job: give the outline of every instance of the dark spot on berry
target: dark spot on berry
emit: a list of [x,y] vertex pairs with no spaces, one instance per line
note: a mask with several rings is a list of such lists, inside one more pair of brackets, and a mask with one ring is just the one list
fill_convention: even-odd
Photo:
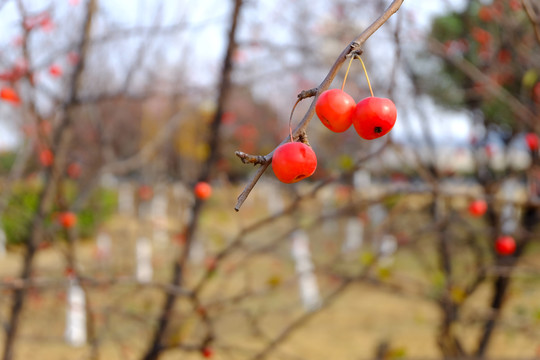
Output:
[[374,132],[377,134],[380,134],[382,131],[382,127],[377,126],[377,127],[374,128]]
[[305,174],[301,174],[297,176],[294,178],[294,181],[297,181],[302,179],[307,176]]

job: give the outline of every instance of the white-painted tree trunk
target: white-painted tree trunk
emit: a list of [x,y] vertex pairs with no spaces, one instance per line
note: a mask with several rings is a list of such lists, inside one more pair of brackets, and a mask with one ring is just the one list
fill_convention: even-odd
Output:
[[153,239],[154,243],[158,246],[164,247],[168,242],[168,233],[166,229],[167,223],[167,215],[168,203],[167,190],[165,186],[160,186],[156,189],[156,193],[152,200],[151,207],[151,215],[153,222]]
[[86,305],[85,294],[83,290],[79,285],[75,279],[70,278],[68,283],[67,298],[66,324],[65,333],[65,341],[72,346],[83,346],[87,340],[86,315]]
[[311,260],[311,255],[309,247],[309,239],[306,233],[302,230],[296,230],[292,236],[292,243],[291,254],[295,261],[295,266],[299,281],[299,289],[303,305],[306,311],[312,311],[318,308],[321,303],[317,281],[313,269],[315,269]]
[[134,191],[133,187],[130,183],[120,182],[118,189],[118,200],[119,212],[124,215],[133,216],[135,212]]
[[195,239],[192,244],[190,250],[189,255],[189,259],[192,263],[197,264],[202,264],[204,260],[206,257],[206,253],[204,245],[199,239]]
[[112,247],[111,238],[108,234],[104,232],[100,232],[97,236],[96,241],[97,256],[100,260],[105,261],[109,260],[110,259]]
[[509,179],[503,183],[502,190],[502,196],[504,201],[507,202],[503,206],[501,212],[501,229],[504,234],[513,234],[517,231],[518,225],[518,220],[519,216],[517,207],[513,204],[518,198],[519,194],[519,183],[513,179]]
[[379,262],[380,267],[387,267],[391,266],[394,262],[394,255],[398,248],[398,244],[396,238],[392,235],[387,234],[383,235],[380,241],[380,245],[378,250]]
[[366,170],[362,169],[357,171],[353,174],[353,184],[354,188],[358,191],[363,190],[370,187],[371,185],[371,174]]
[[343,243],[341,250],[343,254],[349,253],[359,249],[362,246],[364,233],[364,223],[360,218],[356,217],[352,217],[348,219],[345,230],[345,240]]
[[136,278],[138,282],[142,283],[146,283],[151,281],[153,276],[152,255],[152,247],[150,241],[145,237],[138,237],[136,244]]

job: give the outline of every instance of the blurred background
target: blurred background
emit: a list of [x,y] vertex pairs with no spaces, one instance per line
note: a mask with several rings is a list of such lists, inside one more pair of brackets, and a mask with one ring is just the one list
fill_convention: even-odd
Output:
[[[342,51],[391,5],[391,1],[243,0],[218,1],[122,0],[0,0],[0,310],[2,359],[293,359],[540,359],[540,210],[540,4],[534,0],[442,0],[423,2],[393,1],[399,10],[362,45],[363,57],[375,96],[390,98],[397,105],[397,124],[387,136],[371,141],[361,139],[353,127],[342,133],[332,133],[314,116],[306,131],[319,164],[313,176],[296,184],[280,184],[269,167],[259,180],[252,180],[261,165],[244,164],[234,152],[265,156],[274,150],[302,120],[314,98],[303,99],[288,120],[300,92],[318,87]],[[353,61],[344,88],[357,102],[371,94],[360,62]],[[341,88],[346,68],[342,66],[330,88]],[[244,203],[236,198],[253,184]]]

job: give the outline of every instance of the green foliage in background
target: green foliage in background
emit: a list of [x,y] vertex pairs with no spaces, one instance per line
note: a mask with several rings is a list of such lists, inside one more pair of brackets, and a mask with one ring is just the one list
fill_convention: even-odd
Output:
[[7,151],[9,152],[1,152],[0,155],[0,174],[3,175],[7,175],[15,162],[16,157],[16,153],[15,152],[11,152]]
[[[443,46],[445,54],[435,76],[431,73],[419,73],[429,90],[430,95],[440,104],[452,108],[463,108],[481,111],[487,124],[493,124],[517,131],[527,130],[521,128],[507,102],[493,95],[487,88],[499,85],[511,96],[532,109],[540,103],[540,84],[538,80],[540,50],[530,21],[520,2],[514,0],[508,1],[496,0],[490,3],[473,0],[461,11],[448,13],[433,19],[429,40]],[[452,62],[468,63],[479,70],[486,77],[482,80],[470,78]]]
[[[2,225],[7,236],[8,244],[21,244],[29,234],[32,219],[37,209],[39,201],[39,196],[42,185],[36,181],[26,181],[15,185],[5,210],[1,217]],[[93,236],[100,224],[112,215],[116,208],[117,198],[116,194],[113,190],[102,188],[97,188],[86,202],[84,207],[77,213],[78,219],[77,223],[78,233],[81,238],[85,238]],[[74,184],[67,184],[68,201],[71,203],[76,194],[76,189]],[[55,225],[53,220],[55,211],[50,218],[45,220],[48,227]]]

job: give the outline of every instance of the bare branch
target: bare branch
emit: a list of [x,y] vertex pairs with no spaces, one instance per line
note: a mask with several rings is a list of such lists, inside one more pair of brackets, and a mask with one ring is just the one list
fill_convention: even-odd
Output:
[[533,5],[530,0],[522,0],[523,7],[524,7],[527,15],[534,29],[535,36],[538,43],[540,43],[540,14],[536,13],[535,8],[534,10]]
[[237,151],[236,150],[235,155],[240,158],[241,161],[245,164],[262,165],[268,162],[268,160],[264,157],[266,156],[256,155],[250,155],[245,153],[241,151]]

